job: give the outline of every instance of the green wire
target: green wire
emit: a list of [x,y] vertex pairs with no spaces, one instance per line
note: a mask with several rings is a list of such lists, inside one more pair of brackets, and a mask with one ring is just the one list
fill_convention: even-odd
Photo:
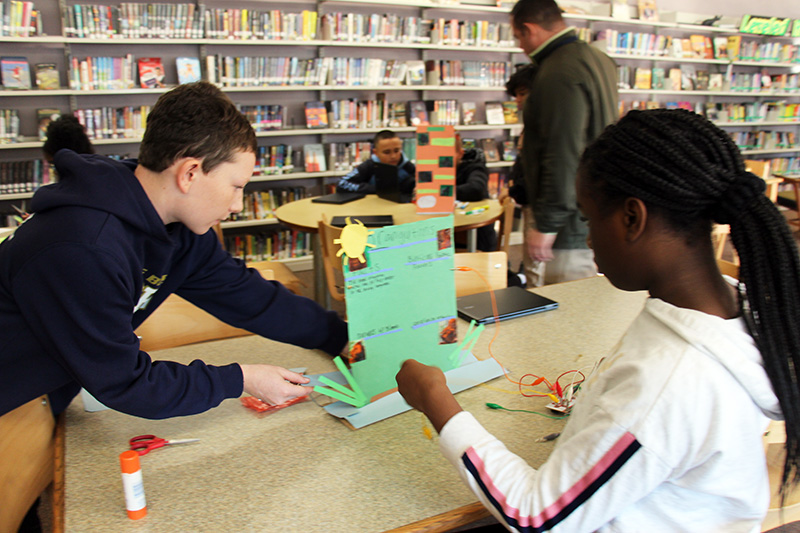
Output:
[[546,414],[539,412],[526,410],[516,409],[509,409],[494,403],[486,403],[486,406],[492,409],[503,410],[511,412],[522,412],[534,414],[548,418],[555,419],[562,419],[568,417],[568,415],[560,416],[555,416]]

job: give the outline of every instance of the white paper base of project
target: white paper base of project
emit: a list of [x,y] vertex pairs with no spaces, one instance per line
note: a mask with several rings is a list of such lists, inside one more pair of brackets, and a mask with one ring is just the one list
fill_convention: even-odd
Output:
[[[338,401],[324,406],[325,410],[332,415],[343,419],[357,429],[412,409],[396,391],[361,408],[357,408],[344,402]],[[445,373],[448,387],[452,393],[456,393],[503,375],[503,368],[492,358],[480,362],[470,353],[462,365]],[[346,385],[346,381],[340,372],[332,372],[324,375],[335,382]],[[315,376],[309,375],[312,380],[311,386],[315,381]]]

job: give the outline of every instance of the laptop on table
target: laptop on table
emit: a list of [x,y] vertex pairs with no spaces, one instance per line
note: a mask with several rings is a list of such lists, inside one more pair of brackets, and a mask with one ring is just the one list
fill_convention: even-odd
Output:
[[378,162],[375,165],[375,187],[377,196],[384,199],[397,203],[407,203],[411,201],[410,195],[401,193],[399,185],[399,170],[397,166]]
[[[558,308],[558,303],[545,297],[515,286],[494,291],[498,321],[506,320]],[[479,324],[493,323],[495,319],[490,292],[483,292],[460,297],[456,299],[458,316],[463,319],[469,321],[473,320]]]

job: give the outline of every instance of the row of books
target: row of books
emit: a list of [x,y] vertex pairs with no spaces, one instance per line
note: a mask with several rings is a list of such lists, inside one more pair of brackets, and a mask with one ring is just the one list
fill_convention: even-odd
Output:
[[743,41],[740,35],[713,37],[696,34],[683,38],[660,34],[633,32],[622,32],[612,29],[605,29],[597,33],[593,44],[609,53],[651,57],[671,57],[677,59],[715,59],[737,61],[788,62],[800,62],[800,49],[796,44],[773,41],[762,42],[753,40]]
[[769,159],[771,172],[777,175],[796,175],[800,174],[800,157],[784,157],[778,158]]
[[297,13],[288,13],[277,10],[263,10],[232,8],[206,8],[204,4],[123,3],[119,6],[88,4],[68,5],[64,12],[64,36],[72,37],[102,39],[125,38],[200,38],[230,40],[323,40],[357,42],[398,42],[407,43],[510,47],[515,45],[510,24],[506,22],[476,21],[464,21],[444,18],[432,19],[391,14],[331,13],[321,14],[308,10]]
[[57,181],[57,176],[53,168],[44,159],[33,159],[35,160],[11,161],[0,161],[0,194],[9,194],[30,193],[36,190],[39,186],[51,183]]
[[319,15],[320,25],[318,38],[322,40],[344,42],[375,42],[427,44],[431,42],[432,20],[414,16],[403,16],[395,14],[374,14],[368,15],[357,13],[351,13],[333,12]]
[[[373,100],[343,99],[342,100],[305,102],[306,127],[311,128],[348,128],[401,127],[425,125],[443,125],[474,124],[477,108],[476,102],[462,102],[460,108],[456,99],[388,102],[383,93],[378,93],[377,98]],[[519,123],[517,104],[513,101],[491,101],[484,104],[487,125],[503,125]]]
[[307,233],[293,230],[282,230],[269,233],[249,234],[229,236],[224,237],[225,248],[233,256],[247,261],[280,260],[306,256],[311,254],[311,235]]
[[34,7],[34,2],[30,1],[3,0],[0,5],[0,36],[20,37],[39,36],[43,34],[41,12]]
[[17,109],[0,109],[0,144],[4,144],[16,142],[20,136],[20,123]]
[[688,110],[705,116],[709,121],[726,124],[730,123],[751,124],[755,125],[765,122],[784,122],[789,125],[800,123],[800,104],[781,102],[747,102],[743,103],[727,102],[704,102],[672,101],[661,103],[655,101],[633,100],[620,100],[619,105],[620,116],[624,116],[627,112],[633,109],[639,110],[664,108],[671,109],[679,108]]
[[146,119],[151,107],[143,104],[142,106],[104,107],[89,109],[78,109],[74,113],[80,123],[85,127],[87,135],[90,139],[120,139],[127,138],[131,139],[140,138],[144,134]]
[[486,87],[497,87],[504,86],[510,75],[512,68],[510,62],[493,61],[446,60],[425,60],[426,80],[427,85],[440,85]]
[[774,75],[765,70],[761,72],[712,72],[702,69],[696,69],[691,66],[676,67],[668,69],[657,67],[649,68],[621,65],[617,67],[618,81],[618,88],[623,89],[662,90],[679,91],[729,91],[766,93],[797,93],[800,89],[800,75],[786,73]]
[[228,220],[234,221],[241,220],[262,220],[275,218],[274,211],[282,205],[307,197],[308,195],[305,187],[299,186],[294,187],[285,187],[254,191],[245,192],[242,212],[231,214]]
[[284,126],[285,110],[284,106],[277,104],[268,104],[264,105],[238,105],[239,110],[245,115],[252,126],[257,131],[281,130]]
[[778,131],[760,130],[758,131],[731,131],[729,134],[740,150],[769,150],[797,148],[797,137],[793,131]]

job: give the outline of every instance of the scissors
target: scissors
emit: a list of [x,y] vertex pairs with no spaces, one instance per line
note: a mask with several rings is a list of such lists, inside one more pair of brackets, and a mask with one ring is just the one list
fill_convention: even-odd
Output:
[[190,443],[199,441],[199,439],[190,439],[170,440],[157,437],[151,434],[152,435],[142,435],[131,438],[129,442],[130,444],[130,449],[135,451],[140,455],[145,455],[151,451],[158,448],[169,445]]

